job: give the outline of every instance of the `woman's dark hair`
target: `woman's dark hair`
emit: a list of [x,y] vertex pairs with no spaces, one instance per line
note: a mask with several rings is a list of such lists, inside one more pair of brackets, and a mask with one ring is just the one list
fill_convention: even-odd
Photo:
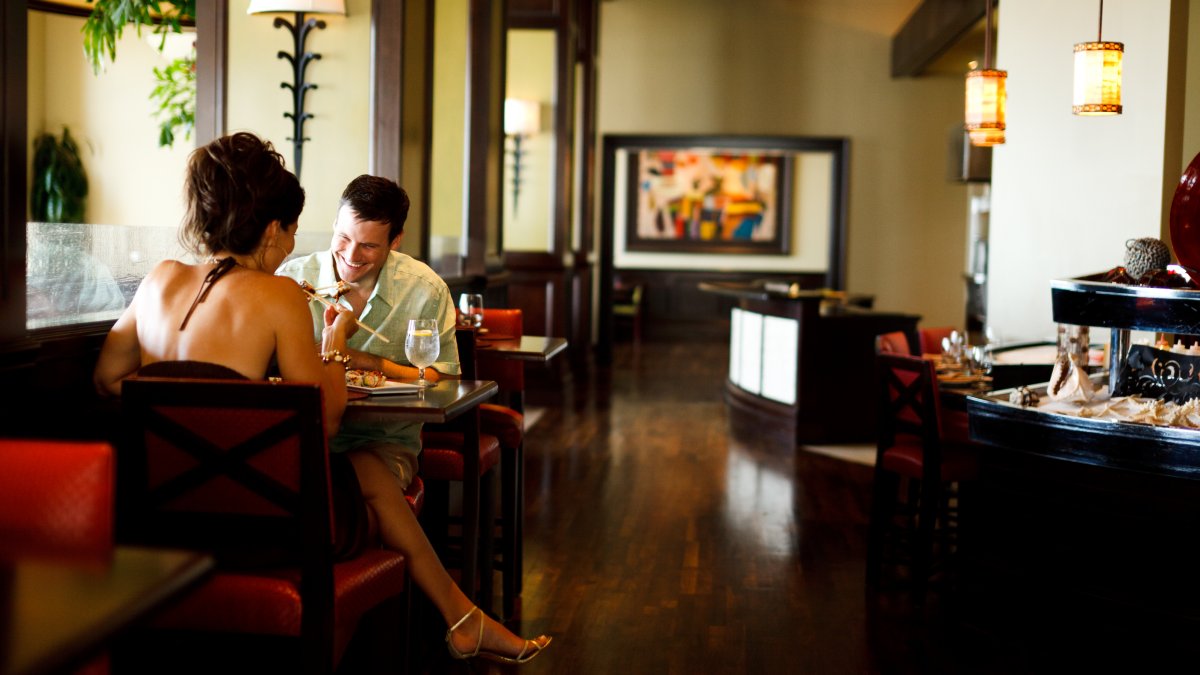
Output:
[[349,205],[360,220],[377,222],[387,224],[389,228],[389,241],[401,234],[409,211],[410,201],[405,191],[395,182],[386,178],[364,174],[352,180],[347,186],[341,196],[339,207]]
[[180,234],[181,242],[194,253],[211,255],[217,253],[249,254],[257,247],[268,224],[277,219],[284,227],[296,221],[304,206],[305,194],[294,174],[285,168],[283,158],[270,143],[250,133],[238,132],[215,140],[192,152],[188,161],[185,182],[186,211]]

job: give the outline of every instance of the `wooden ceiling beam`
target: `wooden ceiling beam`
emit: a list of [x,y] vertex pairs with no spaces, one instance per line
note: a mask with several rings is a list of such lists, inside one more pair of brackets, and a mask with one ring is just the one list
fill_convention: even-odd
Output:
[[908,77],[921,75],[928,66],[963,37],[978,22],[986,15],[986,2],[998,0],[923,0],[905,23],[893,37],[892,44],[891,73],[893,77]]

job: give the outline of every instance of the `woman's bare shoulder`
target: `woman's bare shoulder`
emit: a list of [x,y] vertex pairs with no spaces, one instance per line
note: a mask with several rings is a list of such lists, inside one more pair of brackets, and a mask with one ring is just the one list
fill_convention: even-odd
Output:
[[249,296],[264,309],[280,309],[294,305],[305,306],[307,302],[307,297],[297,283],[290,278],[267,274],[258,273],[244,275],[240,281],[243,285],[239,291]]

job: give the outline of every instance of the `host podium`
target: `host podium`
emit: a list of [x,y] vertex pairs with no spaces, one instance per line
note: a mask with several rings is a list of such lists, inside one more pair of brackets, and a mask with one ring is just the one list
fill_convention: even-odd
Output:
[[762,429],[764,423],[793,434],[798,443],[868,442],[874,439],[877,390],[874,359],[876,335],[902,330],[915,345],[919,315],[872,311],[873,297],[826,291],[770,290],[760,283],[700,283],[702,290],[736,298],[738,304],[731,310],[729,375],[726,384],[726,396],[735,428]]

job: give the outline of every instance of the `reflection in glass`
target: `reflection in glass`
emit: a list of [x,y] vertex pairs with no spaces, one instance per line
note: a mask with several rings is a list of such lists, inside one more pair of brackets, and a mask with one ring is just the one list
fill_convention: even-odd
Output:
[[[178,244],[177,227],[161,227],[52,223],[27,223],[27,266],[26,270],[27,326],[28,330],[90,322],[115,320],[132,298],[143,278],[162,260],[173,259],[194,263],[196,258]],[[298,231],[293,257],[328,249],[331,231]]]
[[158,260],[168,257],[180,257],[181,252],[173,228],[153,228],[55,223],[28,223],[27,228],[27,266],[26,270],[27,328],[33,329],[96,321],[115,320],[131,299],[140,281]]

